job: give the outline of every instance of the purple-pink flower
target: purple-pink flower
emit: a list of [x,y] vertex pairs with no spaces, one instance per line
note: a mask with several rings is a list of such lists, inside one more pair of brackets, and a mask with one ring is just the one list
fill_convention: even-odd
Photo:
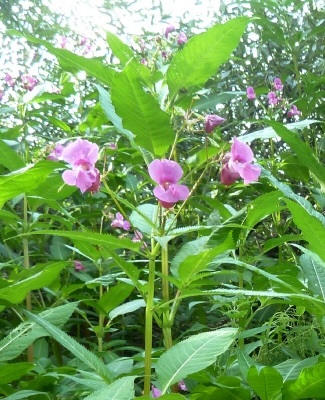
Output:
[[132,238],[132,242],[137,243],[137,242],[141,242],[143,238],[143,236],[141,232],[137,230],[135,230],[134,233],[134,237]]
[[300,112],[295,105],[292,105],[291,109],[287,112],[287,116],[290,117],[292,117],[296,115],[300,115],[301,114],[301,110]]
[[225,120],[225,119],[217,115],[211,114],[209,114],[205,116],[205,120],[204,124],[205,132],[210,133],[214,130],[215,127],[221,125]]
[[66,36],[60,36],[59,39],[59,44],[62,49],[65,49],[67,44],[68,40]]
[[174,206],[178,201],[187,199],[189,195],[189,190],[187,186],[178,184],[178,181],[182,178],[183,174],[183,170],[177,162],[165,159],[161,160],[156,159],[151,162],[148,168],[150,177],[159,185],[154,188],[153,193],[160,203],[164,208],[170,208]]
[[49,160],[55,161],[59,161],[63,159],[62,157],[63,151],[64,148],[62,144],[58,143],[57,143],[47,158]]
[[13,87],[15,84],[15,83],[12,77],[9,73],[6,73],[5,77],[4,78],[5,81],[9,87]]
[[246,93],[249,100],[252,100],[256,98],[256,95],[253,87],[249,86],[248,86],[246,90]]
[[30,91],[37,85],[38,81],[37,79],[31,76],[26,74],[21,76],[21,80],[24,88]]
[[223,163],[224,164],[221,171],[221,182],[226,185],[230,185],[236,181],[240,177],[244,180],[244,184],[248,184],[253,181],[257,180],[261,172],[261,168],[257,165],[252,164],[254,156],[252,151],[248,145],[240,141],[235,137],[232,145],[230,153],[227,153],[224,158]]
[[161,397],[162,393],[162,392],[153,385],[152,386],[152,391],[151,389],[152,394],[152,398],[156,398]]
[[277,77],[273,80],[275,81],[273,82],[275,90],[279,90],[279,91],[283,89],[283,85],[281,79]]
[[186,43],[188,39],[185,33],[184,32],[180,32],[177,39],[177,43],[178,45],[182,45]]
[[172,24],[170,24],[166,27],[165,32],[165,37],[168,38],[169,34],[170,33],[174,31],[175,30],[175,26]]
[[269,92],[267,96],[268,97],[268,101],[269,105],[276,105],[278,103],[278,99],[276,93],[274,92]]
[[126,220],[124,219],[123,215],[119,212],[117,212],[115,216],[115,219],[112,221],[111,226],[114,228],[121,228],[125,230],[125,231],[129,231],[130,229],[130,223]]
[[76,261],[75,259],[74,263],[74,267],[75,271],[82,271],[86,269],[84,265],[79,261]]
[[89,191],[94,192],[98,191],[100,183],[100,174],[97,168],[95,168],[95,164],[98,158],[98,153],[99,149],[97,144],[92,143],[87,140],[83,140],[79,138],[65,147],[62,153],[62,159],[71,165],[72,169],[64,171],[62,176],[65,183],[71,186],[76,186],[80,189],[82,193]]

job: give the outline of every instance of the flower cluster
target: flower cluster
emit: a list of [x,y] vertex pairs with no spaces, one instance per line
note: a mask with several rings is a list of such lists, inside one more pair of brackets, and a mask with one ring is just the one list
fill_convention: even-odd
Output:
[[189,190],[187,186],[178,184],[178,181],[182,178],[183,174],[182,168],[180,166],[177,162],[165,159],[161,160],[156,159],[150,163],[148,168],[150,177],[159,185],[154,188],[154,194],[164,208],[170,208],[174,206],[178,201],[187,199],[189,195]]
[[[178,35],[177,38],[177,43],[178,45],[182,45],[186,43],[188,39],[185,33],[181,31]],[[172,24],[170,24],[166,27],[164,35],[167,40],[168,38],[170,33],[176,30],[175,26]]]
[[231,151],[225,155],[223,162],[223,166],[221,170],[221,182],[226,185],[230,185],[235,182],[239,178],[244,179],[244,184],[248,184],[253,181],[257,180],[261,172],[261,169],[258,165],[252,164],[254,156],[252,151],[248,145],[240,141],[235,137],[233,143],[231,147]]
[[71,169],[64,171],[62,177],[64,181],[67,185],[78,187],[82,193],[87,192],[96,192],[99,190],[100,182],[100,174],[97,168],[95,168],[95,164],[98,158],[99,149],[97,145],[86,140],[79,139],[80,138],[64,147],[60,144],[57,144],[53,151],[49,154],[48,159],[56,161],[62,160],[70,164]]

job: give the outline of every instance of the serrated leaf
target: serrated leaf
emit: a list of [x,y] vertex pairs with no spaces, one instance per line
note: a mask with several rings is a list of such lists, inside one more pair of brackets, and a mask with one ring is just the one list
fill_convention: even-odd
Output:
[[85,400],[132,400],[134,397],[134,381],[137,376],[126,376],[117,380],[111,384],[106,388],[95,392],[91,395],[85,398]]
[[287,386],[286,384],[283,391],[283,398],[290,400],[296,400],[300,399],[313,398],[322,399],[324,398],[325,378],[325,363],[323,362],[315,365],[311,367],[303,369],[300,374],[298,378],[295,382],[287,382]]
[[33,290],[39,289],[47,286],[53,282],[57,278],[61,271],[67,264],[66,262],[54,262],[50,263],[47,263],[45,267],[40,271],[37,272],[33,275],[0,289],[0,299],[7,303],[17,304],[25,299],[27,293]]
[[32,190],[36,188],[43,182],[47,179],[48,175],[58,167],[56,163],[49,161],[41,161],[34,165],[29,166],[0,177],[0,208],[8,200],[12,199],[14,197]]
[[172,60],[169,68],[167,72],[167,82],[172,99],[177,93],[181,89],[204,84],[208,79],[216,73],[218,67],[228,60],[228,59],[237,46],[249,21],[245,16],[230,20],[224,24],[218,24],[204,32],[193,37],[186,43],[183,49],[176,53]]
[[174,142],[175,134],[170,125],[170,116],[161,109],[158,102],[149,91],[144,89],[142,85],[136,70],[135,64],[131,63],[125,67],[123,71],[115,75],[111,85],[111,96],[116,112],[122,119],[123,126],[134,134],[136,144],[146,149],[157,156],[162,156]]
[[325,301],[325,262],[320,259],[317,255],[310,252],[306,253],[308,254],[303,254],[300,258],[301,267],[305,275],[308,280],[308,285],[310,289],[315,295],[319,295]]
[[275,368],[268,366],[264,367],[259,370],[254,366],[249,369],[247,377],[247,381],[250,386],[261,399],[262,400],[273,400],[281,391],[283,384],[282,376],[280,374]]
[[171,385],[185,378],[190,374],[203,370],[214,362],[218,356],[226,351],[235,339],[237,333],[237,329],[231,328],[225,328],[210,332],[205,332],[198,334],[178,343],[170,349],[165,352],[158,360],[156,366],[156,373],[163,395]]
[[[6,336],[5,338],[0,341],[0,362],[11,360],[17,357],[24,351],[37,339],[44,336],[49,336],[48,332],[34,322],[23,322]],[[44,311],[39,315],[56,326],[63,326],[67,321],[75,309],[78,303],[72,302],[61,306]]]
[[30,320],[35,322],[45,329],[52,337],[81,361],[96,372],[103,380],[109,383],[113,380],[109,371],[109,370],[102,360],[98,358],[95,354],[88,350],[74,339],[68,335],[63,331],[41,317],[37,315],[33,314],[26,310],[23,310],[23,312]]
[[56,56],[62,68],[65,70],[74,72],[79,71],[84,71],[91,76],[95,77],[101,82],[108,85],[110,84],[111,80],[115,73],[114,69],[108,67],[98,60],[92,59],[77,55],[65,49],[56,48],[45,40],[39,39],[34,36],[30,35],[26,35],[22,32],[15,30],[11,29],[6,31],[7,34],[15,36],[25,37],[30,42],[42,45],[52,54]]
[[131,48],[121,41],[117,36],[110,32],[108,32],[106,37],[107,39],[108,44],[114,55],[115,56],[119,59],[122,64],[126,64],[133,56],[134,58],[134,54]]
[[5,141],[1,140],[0,141],[0,164],[4,166],[11,171],[17,170],[21,168],[24,168],[25,164],[24,162],[17,154]]

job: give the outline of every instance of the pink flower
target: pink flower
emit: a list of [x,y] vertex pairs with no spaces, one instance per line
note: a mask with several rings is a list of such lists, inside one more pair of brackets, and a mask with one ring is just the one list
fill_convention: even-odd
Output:
[[38,81],[37,79],[29,75],[22,75],[21,78],[22,83],[24,88],[30,91],[37,85]]
[[253,87],[249,86],[246,91],[248,99],[251,100],[252,100],[256,98],[256,95]]
[[15,83],[12,77],[9,73],[6,73],[5,77],[4,79],[7,84],[9,87],[13,87]]
[[152,386],[152,398],[156,398],[161,397],[162,394],[160,390],[158,389],[153,385]]
[[187,38],[186,34],[184,32],[180,32],[180,34],[178,36],[177,41],[178,45],[182,45],[186,43],[188,39]]
[[179,389],[182,391],[186,391],[188,390],[184,381],[185,380],[181,380],[178,384]]
[[261,172],[261,168],[257,165],[252,164],[254,156],[252,151],[248,145],[240,141],[235,137],[233,143],[231,147],[231,152],[226,154],[223,163],[224,164],[221,171],[221,182],[226,185],[230,185],[234,182],[240,177],[244,180],[244,184],[248,184],[253,181],[257,180]]
[[113,150],[117,150],[118,148],[117,144],[115,143],[109,143],[108,146],[109,149]]
[[48,160],[57,161],[62,160],[62,156],[64,147],[59,143],[57,143],[55,147],[51,152],[47,158]]
[[292,117],[296,115],[300,115],[301,114],[301,110],[300,112],[295,105],[292,105],[291,109],[288,111],[287,115],[288,117]]
[[275,92],[269,92],[267,96],[268,97],[268,101],[269,105],[276,105],[278,103],[278,99]]
[[275,77],[273,84],[274,82],[274,86],[275,90],[279,90],[279,91],[283,89],[283,85],[281,79],[277,77],[276,79]]
[[98,169],[94,166],[98,158],[98,153],[99,149],[97,145],[86,140],[79,139],[65,147],[62,153],[62,159],[71,165],[72,169],[64,171],[62,176],[65,183],[71,186],[76,186],[80,189],[82,193],[89,191],[94,192],[98,191],[100,184],[100,175]]
[[179,164],[173,161],[165,159],[161,160],[156,159],[151,162],[148,168],[150,177],[159,185],[154,188],[153,193],[160,203],[164,208],[170,208],[174,206],[178,201],[187,199],[189,195],[189,189],[184,185],[179,185],[178,182],[182,177],[183,173],[182,169]]
[[79,261],[74,261],[74,267],[75,271],[82,271],[86,269],[84,265]]
[[210,133],[212,132],[215,127],[221,125],[225,120],[225,119],[217,115],[211,114],[205,116],[205,132]]
[[143,236],[141,232],[137,230],[135,230],[134,233],[134,237],[132,238],[132,242],[138,243],[136,242],[141,242],[143,238]]
[[169,24],[166,28],[165,33],[165,37],[168,38],[169,34],[170,33],[175,30],[175,26],[171,24]]
[[79,44],[81,46],[85,45],[88,41],[88,38],[87,37],[83,35],[80,39]]
[[62,49],[66,48],[67,42],[68,40],[66,36],[60,36],[59,39],[59,44]]
[[125,230],[125,231],[129,231],[130,229],[130,223],[126,220],[124,220],[124,218],[122,214],[118,212],[117,214],[116,212],[115,219],[112,221],[111,226],[114,228],[121,228]]

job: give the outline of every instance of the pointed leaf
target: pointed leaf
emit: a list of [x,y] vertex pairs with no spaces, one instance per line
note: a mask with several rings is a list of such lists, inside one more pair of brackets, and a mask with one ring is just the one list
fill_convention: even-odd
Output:
[[63,331],[41,317],[37,315],[33,314],[26,310],[23,310],[24,313],[30,320],[35,322],[45,329],[52,337],[81,361],[95,371],[103,380],[107,382],[111,382],[112,380],[109,370],[102,360],[93,353],[80,344],[74,339],[68,335]]
[[117,36],[110,32],[108,32],[106,37],[107,39],[108,44],[114,55],[119,59],[122,64],[126,64],[133,56],[134,58],[134,54],[131,48],[121,41]]
[[275,368],[267,366],[259,370],[259,372],[255,366],[250,368],[248,372],[247,381],[250,386],[261,399],[262,400],[273,400],[281,391],[283,384],[282,376],[280,374]]
[[116,113],[122,118],[123,126],[135,135],[135,141],[139,146],[143,147],[155,155],[162,156],[173,142],[175,135],[170,125],[170,116],[160,108],[157,100],[148,91],[143,88],[138,75],[135,64],[129,63],[121,73],[116,74],[111,85],[111,91],[112,101],[115,107]]
[[163,395],[171,385],[185,378],[190,374],[203,370],[214,362],[218,356],[226,351],[235,339],[237,333],[237,329],[231,328],[225,328],[214,331],[202,333],[191,337],[177,344],[163,354],[159,359],[156,365],[156,372]]
[[308,280],[308,285],[311,291],[316,295],[320,295],[323,300],[325,300],[325,262],[320,259],[316,254],[311,253],[304,254],[300,257],[300,261],[302,269],[304,273]]
[[276,365],[275,367],[278,372],[282,375],[283,379],[284,382],[289,381],[296,380],[299,376],[299,375],[303,368],[310,367],[314,365],[318,362],[319,356],[316,356],[305,359],[301,360],[302,359],[289,359],[280,364]]
[[84,399],[86,400],[132,400],[134,397],[134,381],[137,376],[126,376],[117,380],[104,389],[99,390],[95,392],[89,396]]
[[206,31],[191,38],[185,45],[173,58],[167,73],[167,82],[172,99],[177,93],[181,89],[204,84],[208,79],[216,73],[218,67],[227,61],[237,46],[250,19],[244,17],[240,17],[229,21],[224,24],[217,24]]
[[145,301],[142,299],[136,299],[123,304],[117,307],[109,313],[109,317],[111,320],[117,317],[117,316],[132,312],[137,310],[142,307],[145,307],[146,305]]

